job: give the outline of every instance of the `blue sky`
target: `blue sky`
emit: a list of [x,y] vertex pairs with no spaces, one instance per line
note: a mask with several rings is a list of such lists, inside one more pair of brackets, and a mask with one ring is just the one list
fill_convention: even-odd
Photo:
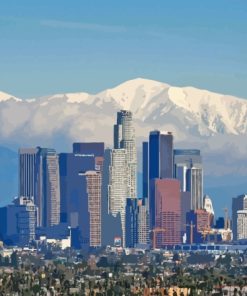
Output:
[[22,97],[29,97],[64,92],[86,91],[94,93],[116,85],[126,80],[137,77],[149,78],[180,86],[189,85],[247,98],[247,0],[209,0],[205,1],[191,0],[170,1],[162,0],[149,1],[129,0],[122,1],[46,0],[39,1],[27,0],[9,0],[0,2],[0,90]]

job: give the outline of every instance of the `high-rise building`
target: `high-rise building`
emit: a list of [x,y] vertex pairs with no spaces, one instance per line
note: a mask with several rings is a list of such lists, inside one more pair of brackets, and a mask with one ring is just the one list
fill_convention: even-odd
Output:
[[138,242],[138,207],[137,209],[138,202],[137,198],[127,198],[126,203],[126,223],[125,227],[126,231],[126,247],[133,248],[135,247]]
[[[122,226],[120,212],[116,215],[115,213],[114,215],[110,212],[109,205],[109,187],[111,175],[110,173],[112,162],[112,149],[106,148],[108,149],[105,149],[103,166],[102,185],[102,198],[101,205],[102,227],[102,245],[105,246],[110,245],[114,245],[115,238],[119,237],[122,238]],[[108,230],[111,229],[111,231]]]
[[104,153],[104,143],[102,142],[79,142],[77,143],[73,143],[73,152],[74,154],[78,154],[86,156],[90,156],[89,155],[96,157],[103,157]]
[[173,153],[174,155],[174,177],[180,181],[181,189],[182,193],[188,191],[186,179],[186,175],[187,171],[191,166],[192,163],[194,165],[193,166],[198,168],[202,168],[202,158],[200,152],[200,150],[196,149],[174,149]]
[[180,181],[181,192],[190,192],[191,197],[190,206],[190,210],[194,210],[203,208],[203,175],[202,158],[199,150],[195,149],[174,149],[174,177]]
[[33,202],[33,200],[25,197],[21,197],[15,199],[12,204],[0,209],[1,219],[1,223],[2,221],[4,227],[0,227],[1,237],[7,244],[14,245],[26,246],[35,239],[36,221],[37,209]]
[[59,166],[59,161],[57,153],[54,149],[43,148],[39,148],[39,158],[40,163],[39,172],[39,185],[37,197],[35,203],[38,208],[38,226],[49,227],[56,225],[60,223],[60,189]]
[[149,212],[148,199],[146,198],[147,199],[138,200],[138,224],[137,222],[138,228],[138,244],[143,245],[148,245],[150,242],[149,223]]
[[244,195],[240,195],[232,199],[232,224],[233,240],[237,240],[238,236],[238,224],[237,222],[238,216],[237,212],[243,210],[247,209],[247,195],[243,194]]
[[38,148],[23,148],[19,149],[19,196],[34,200],[34,204],[38,207],[37,222],[37,226],[47,227],[58,224],[60,221],[60,197],[59,174],[58,156],[54,149],[44,148],[36,147]]
[[156,178],[173,178],[173,136],[171,132],[151,131],[149,137],[149,180]]
[[247,240],[247,207],[245,210],[241,210],[237,211],[237,240]]
[[90,222],[90,247],[100,247],[101,245],[101,172],[99,171],[87,171],[85,174],[87,183],[88,203],[88,208],[90,219],[89,224]]
[[178,180],[174,179],[152,179],[150,182],[152,196],[154,196],[155,200],[154,223],[152,228],[153,236],[153,246],[160,247],[167,245],[173,245],[181,243],[181,203],[180,184]]
[[193,163],[190,168],[188,168],[186,176],[186,185],[187,189],[191,194],[191,209],[193,210],[202,209],[203,207],[203,172],[202,168],[195,167],[194,168]]
[[19,196],[22,196],[31,199],[36,197],[37,195],[38,173],[39,175],[38,156],[38,148],[20,148],[19,151]]
[[102,219],[101,218],[101,184],[104,155],[104,149],[102,149],[102,143],[75,143],[73,147],[75,153],[61,153],[59,156],[60,178],[61,202],[61,221],[70,225],[72,229],[72,241],[75,248],[99,247],[102,243],[101,226]]
[[137,172],[137,156],[136,151],[135,134],[135,130],[133,124],[132,113],[126,110],[122,110],[117,113],[117,122],[114,126],[114,149],[125,149],[127,154],[126,155],[127,161],[128,179],[127,177],[128,185],[128,197],[136,198],[136,190],[137,182],[136,184]]
[[127,153],[126,149],[112,149],[110,157],[109,175],[108,198],[109,208],[109,212],[115,217],[120,213],[122,229],[122,245],[125,246],[125,218],[126,204],[126,200],[128,196],[128,174]]
[[[155,198],[154,191],[151,190],[151,184],[152,180],[157,179],[173,178],[173,136],[171,132],[152,131],[149,135],[149,142],[148,149],[146,145],[145,153],[147,156],[147,149],[148,151],[148,165],[145,166],[146,171],[148,168],[148,196],[150,224],[150,231],[154,227],[155,223]],[[145,172],[142,173],[145,174]]]
[[142,170],[143,176],[142,174],[143,180],[143,198],[148,198],[149,179],[149,155],[148,146],[149,146],[148,142],[143,142],[142,147]]

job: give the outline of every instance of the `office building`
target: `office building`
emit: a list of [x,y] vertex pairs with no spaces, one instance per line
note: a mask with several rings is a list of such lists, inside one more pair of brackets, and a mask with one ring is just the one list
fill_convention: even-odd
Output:
[[178,180],[174,179],[150,179],[151,193],[153,197],[154,195],[155,201],[154,224],[152,228],[153,240],[153,247],[157,247],[160,248],[167,245],[175,245],[181,243],[181,203],[180,184]]
[[132,114],[130,111],[122,110],[117,113],[117,122],[114,126],[114,149],[125,149],[126,151],[127,168],[128,172],[127,174],[128,188],[128,197],[136,198],[136,188],[137,184],[136,180],[137,176],[137,156],[136,151],[135,134],[135,130],[133,124]]
[[25,197],[21,197],[15,199],[12,204],[0,209],[1,221],[3,224],[0,229],[1,235],[4,242],[9,245],[13,245],[26,246],[34,240],[35,240],[36,222],[37,209],[33,202],[33,200]]
[[[61,202],[61,222],[66,223],[71,226],[72,238],[72,245],[76,248],[87,248],[91,246],[94,247],[101,245],[101,184],[104,153],[104,149],[102,147],[102,143],[74,143],[73,148],[76,153],[61,153],[59,156],[60,178]],[[94,200],[96,204],[92,204]]]
[[187,243],[203,243],[206,236],[209,232],[211,228],[210,225],[210,213],[209,213],[204,209],[200,209],[196,210],[191,210],[191,211],[187,213],[186,225]]
[[238,226],[237,219],[238,221],[238,216],[237,212],[239,211],[246,210],[247,208],[247,195],[243,194],[244,195],[240,195],[232,199],[232,226],[233,240],[237,240],[238,238]]
[[186,176],[186,185],[187,189],[191,194],[191,209],[193,210],[202,209],[203,207],[203,172],[202,168],[195,167],[192,163],[191,166],[187,171]]
[[87,184],[88,204],[88,208],[90,220],[89,222],[90,226],[90,247],[100,247],[101,245],[101,177],[101,172],[99,171],[88,171],[85,173]]
[[138,200],[138,209],[137,207],[138,213],[138,223],[137,221],[138,229],[138,244],[141,245],[148,245],[150,242],[149,223],[149,211],[148,200],[147,198],[145,199]]
[[148,165],[145,166],[146,169],[148,169],[148,185],[149,189],[148,196],[149,204],[150,226],[150,231],[154,227],[155,223],[155,198],[154,191],[151,190],[151,184],[152,180],[156,179],[173,178],[173,136],[171,132],[152,131],[149,135],[149,144],[145,151],[146,152],[148,148]]
[[34,203],[38,207],[37,220],[37,226],[42,227],[47,227],[58,224],[60,221],[60,197],[59,174],[59,169],[58,156],[55,150],[53,149],[37,147],[38,148],[23,148],[19,149],[19,196],[22,196],[28,199],[33,199]]
[[173,178],[173,136],[171,132],[151,131],[149,137],[149,180],[156,178]]
[[148,198],[149,179],[149,143],[147,142],[143,142],[142,147],[142,169],[143,187],[143,198]]
[[125,246],[125,220],[126,200],[128,196],[128,176],[127,153],[125,149],[112,149],[110,157],[109,176],[108,197],[109,207],[109,211],[115,218],[119,213],[121,218],[122,238],[122,246]]
[[39,148],[39,160],[40,164],[39,169],[39,187],[37,197],[35,203],[38,208],[38,225],[44,227],[50,227],[56,225],[60,223],[60,189],[59,166],[59,161],[57,153],[54,149],[43,148]]
[[[109,187],[108,189],[110,182],[110,170],[112,163],[112,149],[105,149],[103,166],[102,175],[102,197],[101,206],[102,228],[102,245],[105,246],[109,245],[113,246],[114,244],[115,238],[120,237],[121,239],[123,234],[122,231],[122,226],[120,212],[117,214],[113,214],[110,212],[109,205]],[[108,230],[111,229],[111,231]]]
[[195,149],[174,149],[174,177],[180,181],[181,192],[190,192],[191,197],[190,204],[190,210],[203,208],[203,199],[202,201],[203,193],[203,177],[202,158],[199,150]]
[[19,166],[18,164],[19,170],[19,196],[21,196],[25,197],[29,199],[35,198],[37,195],[38,185],[38,176],[39,172],[38,159],[38,154],[39,148],[20,148],[19,151]]
[[245,210],[241,210],[237,211],[237,240],[247,240],[247,207]]
[[135,247],[138,242],[138,202],[137,198],[127,198],[126,203],[126,223],[125,227],[126,231],[126,247],[133,248]]

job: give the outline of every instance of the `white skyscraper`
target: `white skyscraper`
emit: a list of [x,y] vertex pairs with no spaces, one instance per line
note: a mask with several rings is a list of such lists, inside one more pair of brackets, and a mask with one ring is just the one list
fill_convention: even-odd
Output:
[[117,122],[114,126],[114,149],[126,149],[127,155],[127,159],[128,181],[128,197],[136,198],[136,189],[137,167],[137,156],[136,151],[135,134],[135,130],[133,124],[132,114],[130,111],[122,110],[117,113]]
[[243,239],[247,239],[247,209],[243,209],[245,210],[241,210],[237,211],[237,239],[239,240]]
[[122,238],[122,245],[125,246],[125,220],[126,200],[128,196],[128,180],[127,176],[128,172],[127,167],[128,169],[127,162],[127,153],[125,149],[112,149],[110,159],[109,174],[108,197],[108,209],[111,214],[116,217],[120,212],[123,237]]

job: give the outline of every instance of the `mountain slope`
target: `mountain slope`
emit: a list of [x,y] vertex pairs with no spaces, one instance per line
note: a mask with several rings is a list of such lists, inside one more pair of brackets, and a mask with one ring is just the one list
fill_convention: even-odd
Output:
[[108,89],[97,94],[77,93],[57,94],[30,100],[11,99],[11,95],[3,95],[0,101],[0,135],[1,145],[13,148],[24,146],[37,145],[54,147],[59,151],[69,151],[73,141],[105,141],[109,147],[112,143],[112,129],[116,116],[116,112],[120,109],[130,109],[133,113],[135,121],[137,141],[139,146],[141,141],[147,138],[150,129],[171,130],[174,134],[176,147],[194,147],[202,150],[205,162],[205,173],[218,175],[225,174],[243,174],[247,173],[246,153],[247,149],[247,100],[189,87],[175,87],[156,81],[138,78],[123,83],[111,89]]

